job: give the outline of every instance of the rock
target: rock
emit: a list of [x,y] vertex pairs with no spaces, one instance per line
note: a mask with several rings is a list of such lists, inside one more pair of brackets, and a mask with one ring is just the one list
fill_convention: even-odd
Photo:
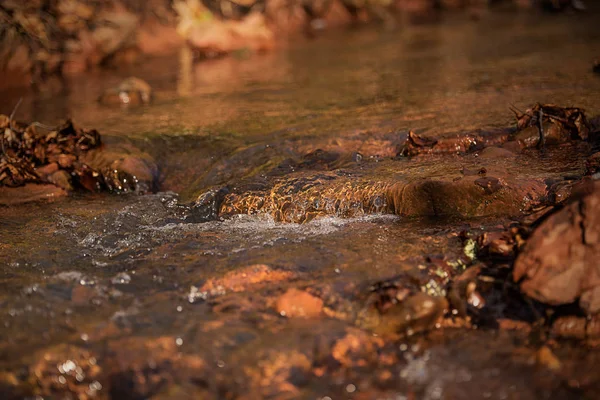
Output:
[[503,158],[513,158],[517,155],[512,151],[505,147],[490,146],[485,148],[479,152],[479,156],[486,159]]
[[384,341],[380,338],[374,336],[362,330],[354,328],[348,328],[346,334],[335,342],[331,349],[331,357],[343,366],[348,367],[364,367],[378,360],[378,350],[384,345]]
[[426,331],[435,327],[449,307],[447,300],[443,297],[432,296],[422,292],[418,292],[382,314],[379,319],[379,323],[374,327],[374,331],[383,334],[390,334],[395,333],[411,335],[415,333]]
[[559,359],[555,356],[551,349],[547,346],[542,346],[536,353],[535,357],[537,365],[543,366],[553,371],[557,371],[561,369],[561,363]]
[[287,291],[277,299],[275,307],[277,312],[281,315],[290,318],[313,318],[321,315],[323,308],[323,301],[305,291],[292,288]]
[[113,104],[137,105],[144,104],[149,104],[152,100],[153,94],[151,86],[144,80],[134,77],[129,77],[121,82],[115,87],[105,90],[98,100],[101,103],[106,105]]
[[304,354],[294,349],[287,349],[284,351],[272,349],[260,352],[257,356],[255,363],[244,366],[244,374],[248,380],[247,392],[239,399],[275,398],[280,399],[289,399],[302,398],[301,393],[296,384],[298,380],[301,382],[310,374],[311,366],[311,360]]
[[475,151],[480,151],[489,146],[497,146],[506,142],[515,130],[509,128],[505,129],[494,129],[486,131],[478,130],[474,131],[462,132],[455,135],[438,139],[432,138],[427,138],[417,135],[410,130],[403,146],[398,151],[397,156],[407,157],[420,155],[433,154],[445,154],[468,153]]
[[[124,338],[111,341],[107,343],[106,360],[104,367],[110,380],[111,398],[153,398],[174,386],[185,385],[191,389],[191,381],[200,386],[204,386],[208,379],[207,372],[208,366],[205,360],[196,354],[182,351],[181,346],[185,346],[185,341],[180,337],[165,336],[153,337],[128,336]],[[207,398],[207,393],[194,393],[200,398]]]
[[59,170],[47,176],[48,181],[61,188],[68,192],[72,192],[73,188],[71,181],[71,176],[64,170]]
[[119,192],[128,192],[145,193],[154,191],[158,181],[158,167],[151,156],[132,146],[108,146],[90,151],[80,157],[80,161],[88,166],[94,171],[98,171],[101,176],[101,183],[106,186],[109,190]]
[[66,197],[68,193],[63,189],[51,184],[40,184],[28,183],[23,186],[13,188],[11,187],[0,186],[0,205],[12,205],[25,203],[44,200],[55,200],[62,197]]
[[556,319],[552,325],[551,333],[555,336],[563,338],[578,339],[584,339],[586,336],[586,319],[581,317],[573,316],[563,316]]
[[[573,107],[562,107],[551,104],[544,104],[536,103],[534,106],[528,109],[523,114],[514,109],[517,120],[517,127],[518,131],[514,138],[524,148],[540,146],[547,144],[558,144],[574,140],[587,140],[590,130],[590,126],[582,109]],[[541,137],[544,143],[539,143]]]
[[293,275],[291,272],[273,269],[267,265],[261,264],[257,264],[241,268],[228,272],[221,278],[210,279],[203,285],[199,289],[200,292],[205,292],[209,294],[216,294],[224,292],[240,292],[248,290],[252,286],[263,283],[274,283],[289,280]]
[[589,193],[567,205],[563,209],[548,217],[533,233],[515,263],[513,274],[514,282],[519,282],[521,290],[530,297],[547,304],[554,305],[568,304],[579,300],[579,304],[586,313],[593,314],[600,311],[600,233],[600,183],[595,182],[591,188]]
[[451,181],[444,179],[424,179],[412,183],[392,185],[387,193],[387,203],[396,215],[416,216],[456,216],[469,217],[489,215],[517,215],[534,203],[540,200],[546,191],[546,185],[540,180],[531,179],[515,180],[508,177],[502,179],[491,176],[489,171],[484,179],[477,176],[465,176],[459,180]]
[[28,371],[30,384],[34,384],[37,390],[35,394],[46,397],[75,398],[85,399],[98,397],[103,398],[110,389],[102,368],[99,364],[99,356],[92,351],[71,345],[63,344],[51,347],[35,355],[35,359]]
[[587,176],[592,176],[600,172],[600,152],[596,152],[588,157],[586,160],[585,165],[585,170],[584,174]]

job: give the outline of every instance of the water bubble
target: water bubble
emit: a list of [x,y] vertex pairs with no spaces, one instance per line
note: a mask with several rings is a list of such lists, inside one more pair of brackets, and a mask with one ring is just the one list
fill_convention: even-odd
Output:
[[66,378],[63,376],[59,376],[58,378],[58,382],[61,384],[66,384]]
[[356,386],[353,384],[349,384],[346,386],[346,390],[348,393],[352,393],[356,391]]
[[219,360],[217,361],[217,365],[219,368],[223,368],[225,366],[225,362],[223,360]]
[[59,372],[64,373],[68,373],[75,370],[77,366],[76,365],[72,360],[67,360],[67,361],[60,365],[58,367]]
[[113,277],[110,283],[115,284],[128,284],[132,281],[130,280],[132,279],[130,275],[124,272],[122,272]]
[[182,312],[183,308],[182,306],[177,306],[176,310],[178,311],[176,312]]
[[84,333],[82,334],[81,335],[81,339],[84,341],[88,341],[89,339],[89,338],[88,334]]
[[183,342],[183,339],[179,337],[177,338],[176,338],[175,342],[177,346],[182,346]]

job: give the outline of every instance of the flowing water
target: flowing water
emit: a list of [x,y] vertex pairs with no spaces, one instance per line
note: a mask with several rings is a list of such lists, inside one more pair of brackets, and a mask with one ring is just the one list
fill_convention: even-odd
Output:
[[[511,351],[525,340],[503,331],[435,332],[427,341],[378,338],[355,324],[362,285],[416,268],[428,256],[460,257],[462,250],[458,232],[505,225],[524,208],[522,203],[456,212],[442,219],[410,212],[393,212],[376,198],[394,185],[426,178],[455,179],[462,169],[484,168],[514,182],[545,181],[580,174],[584,164],[576,148],[524,152],[512,158],[486,158],[478,154],[437,156],[413,161],[392,159],[410,129],[427,136],[446,137],[464,131],[514,126],[511,104],[523,110],[536,102],[583,107],[589,116],[600,114],[600,78],[591,72],[591,60],[600,54],[599,13],[574,15],[491,14],[476,22],[451,16],[436,25],[408,26],[388,34],[370,28],[335,32],[268,54],[193,64],[186,52],[116,71],[100,71],[62,82],[49,83],[37,92],[13,89],[0,95],[0,109],[8,114],[22,95],[17,119],[54,124],[71,115],[80,126],[98,129],[108,145],[131,144],[152,155],[160,169],[160,192],[151,195],[79,194],[51,203],[36,203],[0,208],[0,372],[0,391],[17,397],[35,393],[51,398],[68,398],[64,390],[87,396],[122,398],[302,398],[411,399],[493,398],[498,399],[579,398],[590,393],[598,374],[574,384],[533,367],[526,356]],[[349,204],[311,219],[302,208],[302,225],[270,210],[195,223],[188,205],[207,190],[227,186],[244,198],[248,180],[261,180],[260,190],[270,190],[282,179],[310,179],[317,178],[316,200],[330,203],[344,187]],[[95,102],[100,92],[132,74],[148,81],[156,91],[153,105],[139,107],[109,107]],[[325,300],[324,316],[306,319],[287,318],[275,312],[274,301],[289,288],[305,289]],[[598,355],[567,347],[561,353],[575,375],[591,370]],[[266,264],[269,278],[252,285],[252,266]],[[325,157],[301,165],[305,155],[320,149]],[[363,189],[374,196],[364,201],[351,198]],[[21,394],[12,390],[12,381],[24,382]],[[226,282],[237,270],[244,274],[233,283]]]

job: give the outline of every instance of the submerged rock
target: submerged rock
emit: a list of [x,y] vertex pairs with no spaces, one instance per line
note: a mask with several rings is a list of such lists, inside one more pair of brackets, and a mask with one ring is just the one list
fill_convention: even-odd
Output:
[[144,80],[134,77],[130,77],[120,82],[116,87],[110,88],[105,90],[98,100],[101,104],[117,104],[134,105],[147,104],[151,102],[153,95],[151,86]]
[[306,318],[317,317],[322,314],[323,306],[323,301],[305,291],[292,288],[287,291],[277,299],[275,307],[277,312],[281,315],[290,318]]

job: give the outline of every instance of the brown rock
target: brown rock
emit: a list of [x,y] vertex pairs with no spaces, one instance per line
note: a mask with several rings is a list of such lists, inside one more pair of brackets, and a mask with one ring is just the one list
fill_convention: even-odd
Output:
[[513,277],[516,282],[521,282],[521,290],[527,295],[545,303],[553,305],[568,304],[580,299],[579,305],[588,313],[597,313],[600,309],[600,227],[600,183],[595,183],[592,188],[592,192],[566,206],[565,208],[547,218],[531,236],[515,263]]
[[281,270],[275,270],[267,265],[261,264],[256,264],[234,270],[227,273],[221,278],[210,279],[198,290],[202,292],[217,293],[226,291],[237,292],[241,292],[246,290],[255,284],[278,282],[288,280],[294,275],[290,272]]
[[[185,346],[184,339],[170,336],[163,336],[159,337],[129,337],[112,341],[107,344],[107,361],[104,367],[110,374],[111,398],[151,398],[160,393],[164,393],[165,389],[180,385],[187,385],[191,382],[203,382],[207,379],[206,375],[207,365],[204,359],[195,354],[181,351],[181,346]],[[207,393],[195,394],[200,398],[207,398]]]
[[98,362],[98,356],[88,350],[74,346],[62,344],[57,346],[51,347],[36,355],[35,362],[29,367],[29,381],[35,385],[38,395],[47,397],[89,399],[93,398],[106,399],[109,389],[109,385]]
[[563,338],[582,339],[586,338],[586,322],[585,318],[573,316],[567,316],[558,318],[553,324],[551,331],[553,335]]
[[536,363],[541,366],[543,366],[553,371],[560,370],[561,366],[561,362],[554,354],[551,349],[547,346],[542,346],[536,353],[535,358],[536,356]]
[[336,341],[332,348],[331,353],[332,357],[341,364],[346,367],[359,366],[366,366],[371,361],[377,360],[378,349],[382,347],[384,343],[382,339],[374,336],[362,330],[354,328],[350,328],[344,337]]
[[61,188],[68,192],[72,191],[73,189],[71,182],[71,178],[68,172],[63,170],[59,170],[47,176],[47,180],[60,188]]
[[294,318],[298,317],[305,318],[311,318],[320,316],[323,308],[323,301],[305,291],[291,288],[277,299],[275,307],[277,312],[281,315],[290,318]]
[[[514,151],[509,150],[510,146],[505,145],[504,147],[500,147],[492,146],[484,148],[483,150],[479,152],[479,157],[489,159],[498,158],[514,158],[516,155]],[[509,142],[507,143],[513,143]]]
[[46,201],[50,201],[67,196],[67,192],[64,190],[54,185],[46,184],[37,184],[29,183],[16,188],[1,186],[0,189],[0,205],[12,205],[44,200]]
[[531,179],[516,181],[510,179],[488,178],[482,178],[476,176],[465,176],[459,180],[453,181],[438,179],[425,179],[407,184],[399,184],[391,186],[387,193],[387,202],[395,214],[411,216],[477,216],[506,214],[511,215],[517,215],[544,196],[547,189],[545,183],[540,180]]

